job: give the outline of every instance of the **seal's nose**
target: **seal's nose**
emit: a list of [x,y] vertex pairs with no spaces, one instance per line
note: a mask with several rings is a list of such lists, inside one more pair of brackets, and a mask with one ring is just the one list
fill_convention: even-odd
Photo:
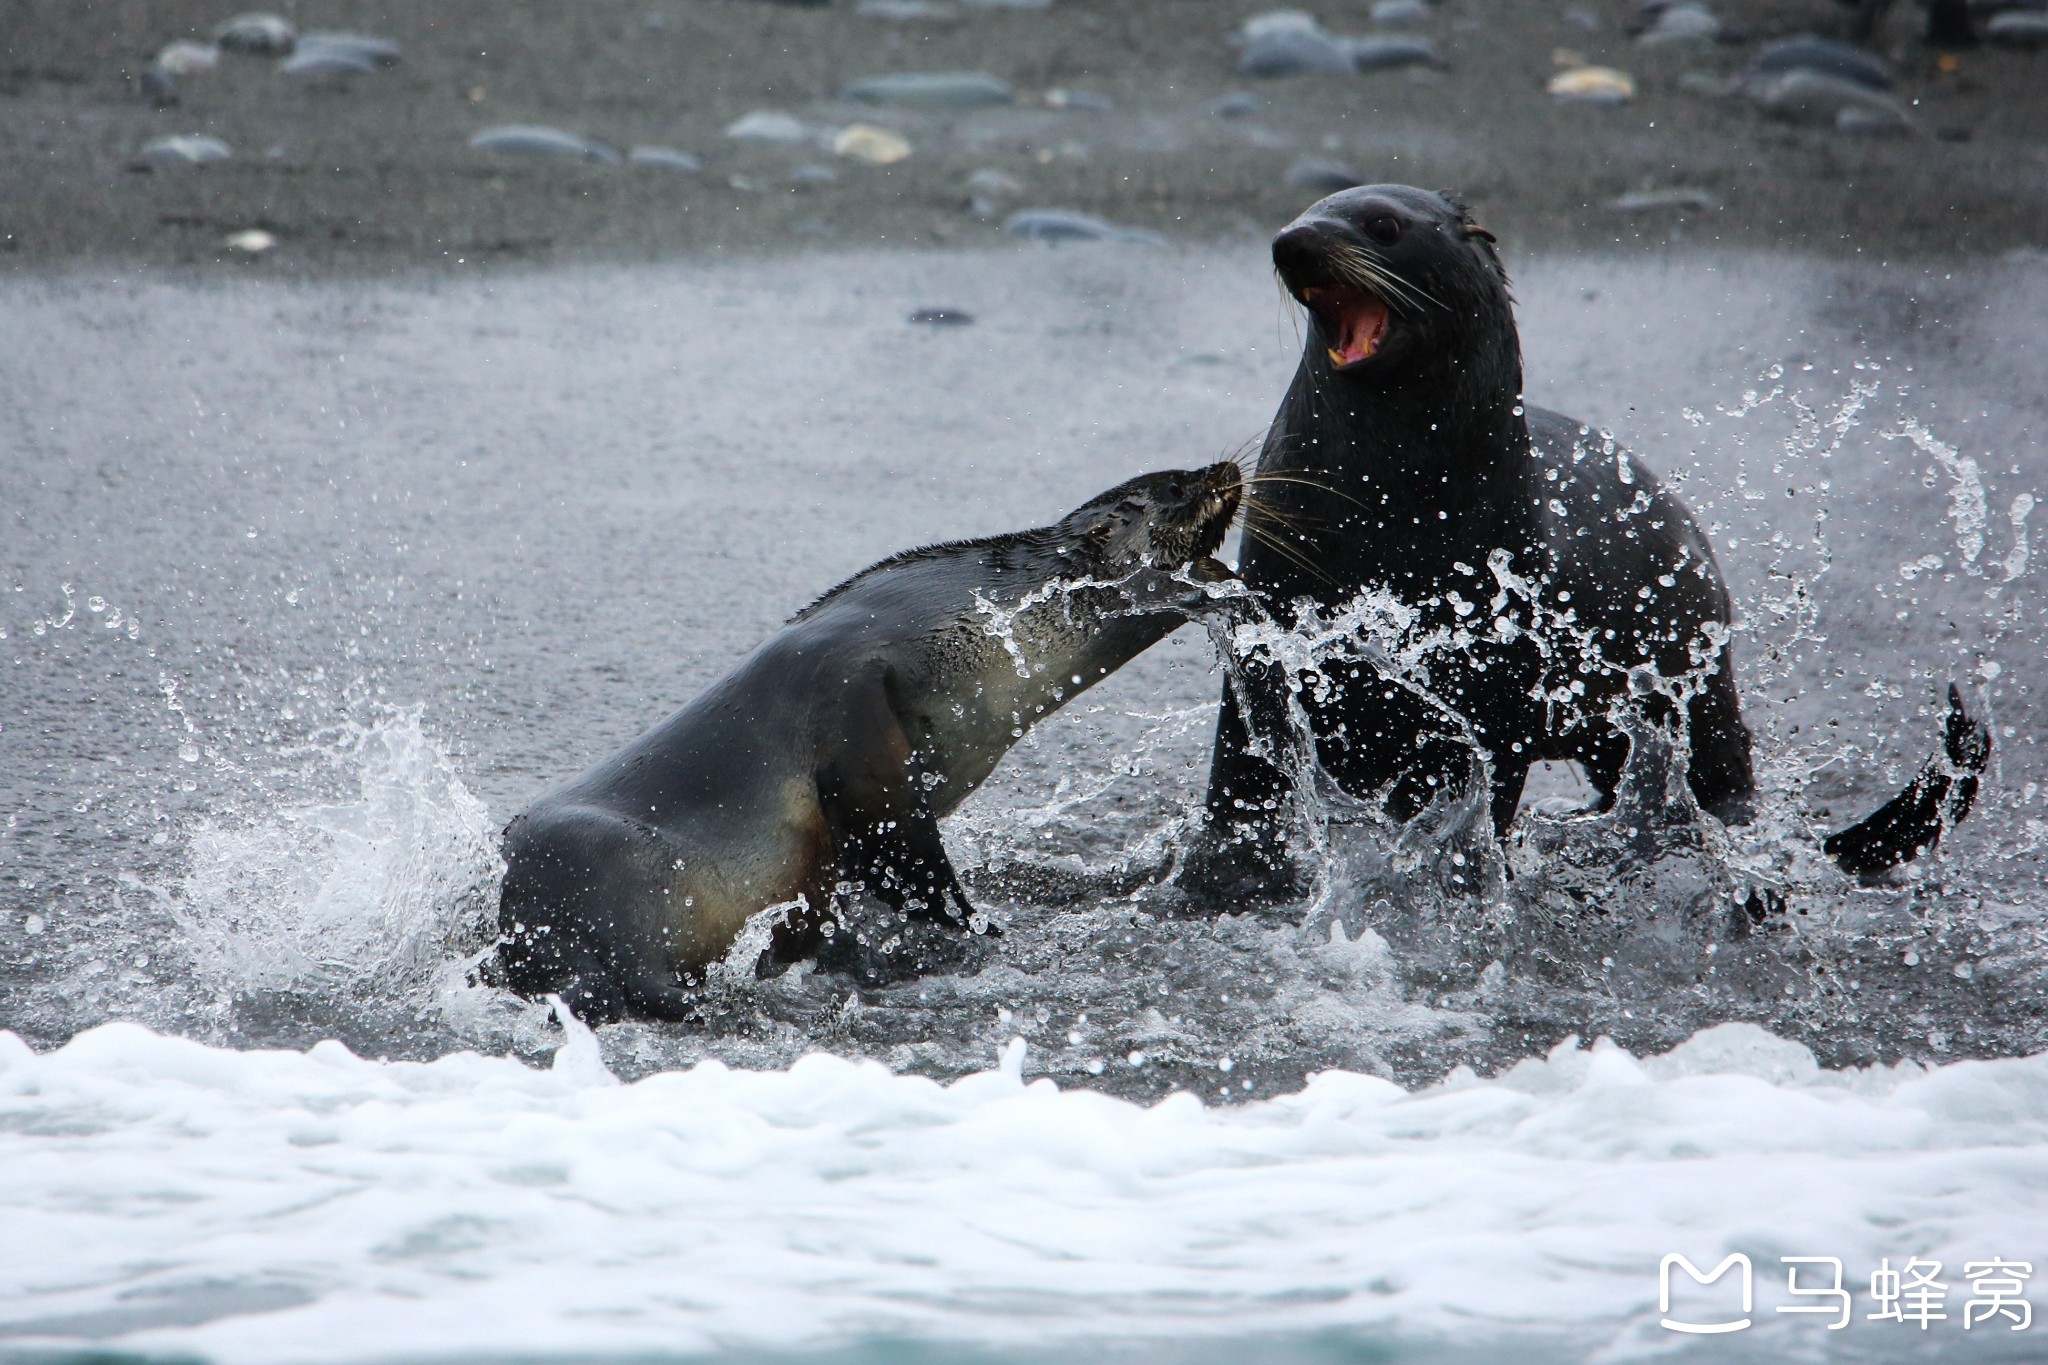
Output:
[[1327,249],[1330,228],[1316,220],[1303,220],[1290,225],[1276,236],[1271,247],[1275,268],[1292,289],[1314,277]]

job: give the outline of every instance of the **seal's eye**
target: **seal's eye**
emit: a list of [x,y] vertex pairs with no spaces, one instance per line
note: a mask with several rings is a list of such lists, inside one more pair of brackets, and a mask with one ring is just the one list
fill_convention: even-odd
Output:
[[1164,491],[1169,499],[1177,502],[1185,499],[1185,487],[1180,482],[1172,482],[1167,484]]
[[1368,218],[1363,225],[1363,232],[1375,242],[1383,246],[1391,246],[1399,240],[1402,234],[1402,225],[1398,219],[1389,214],[1381,213]]

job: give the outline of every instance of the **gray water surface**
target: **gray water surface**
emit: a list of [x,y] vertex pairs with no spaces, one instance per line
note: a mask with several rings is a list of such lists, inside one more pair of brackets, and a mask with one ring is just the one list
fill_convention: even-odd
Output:
[[[0,1025],[42,1044],[116,1016],[209,1038],[294,1045],[333,1035],[376,1055],[545,1045],[537,1012],[463,981],[495,907],[492,833],[538,790],[593,761],[689,699],[816,593],[895,549],[1041,524],[1136,471],[1208,463],[1258,438],[1294,365],[1300,330],[1258,250],[1090,249],[837,256],[311,284],[174,274],[5,279],[0,360]],[[1727,1017],[1763,1021],[1836,1062],[2030,1053],[2044,1044],[2041,596],[2021,501],[2046,487],[2048,262],[2035,255],[1960,265],[1682,254],[1514,261],[1531,399],[1607,428],[1675,483],[1712,534],[1746,617],[1735,649],[1773,803],[1768,818],[1683,873],[1717,896],[1761,880],[1786,893],[1786,913],[1721,958],[1722,978],[1651,904],[1692,895],[1660,870],[1562,887],[1543,839],[1597,849],[1597,822],[1530,818],[1506,914],[1555,892],[1591,909],[1585,922],[1510,923],[1442,904],[1424,916],[1356,894],[1374,833],[1340,834],[1316,905],[1196,919],[1152,879],[1173,860],[1204,779],[1218,678],[1208,638],[1187,629],[1033,734],[947,828],[956,861],[1009,932],[960,973],[875,992],[805,970],[713,1001],[701,1026],[605,1029],[606,1056],[626,1075],[707,1055],[774,1065],[819,1045],[945,1076],[983,1067],[1011,1033],[1032,1042],[1027,1070],[1132,1093],[1268,1094],[1328,1065],[1428,1078],[1464,1062],[1489,1070],[1574,1032],[1659,1047]],[[1814,841],[1895,791],[1933,744],[1942,685],[1954,678],[1995,723],[1999,750],[1978,814],[1932,858],[1879,888],[1854,889],[1817,858]],[[925,307],[966,309],[971,327],[908,324]],[[1562,770],[1532,785],[1532,799],[1584,791]]]

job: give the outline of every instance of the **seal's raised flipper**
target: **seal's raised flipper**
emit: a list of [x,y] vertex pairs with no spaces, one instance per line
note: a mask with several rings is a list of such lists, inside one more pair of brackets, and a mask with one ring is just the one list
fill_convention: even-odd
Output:
[[1972,806],[1992,748],[1989,728],[1969,715],[1959,689],[1950,684],[1944,752],[1930,758],[1904,790],[1861,823],[1826,838],[1822,848],[1845,871],[1860,877],[1874,876],[1912,859],[1937,842],[1944,830],[1965,818]]
[[973,910],[943,844],[937,818],[927,798],[926,772],[891,700],[886,676],[879,671],[849,684],[841,740],[817,775],[820,804],[833,839],[835,860],[841,872],[898,912],[935,920],[965,922]]

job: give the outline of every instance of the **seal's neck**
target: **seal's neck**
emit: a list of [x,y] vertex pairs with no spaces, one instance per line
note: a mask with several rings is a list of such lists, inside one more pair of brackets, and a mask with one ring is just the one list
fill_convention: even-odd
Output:
[[[1305,512],[1310,499],[1316,504],[1296,534],[1312,542],[1312,562],[1350,588],[1373,582],[1422,590],[1489,548],[1506,548],[1519,559],[1530,543],[1529,433],[1522,398],[1520,355],[1511,314],[1419,354],[1381,375],[1351,376],[1334,371],[1314,333],[1261,456],[1261,474],[1298,474],[1329,491],[1286,496],[1278,484],[1258,493]],[[1278,565],[1251,578],[1293,576]]]
[[1487,479],[1502,465],[1520,469],[1529,434],[1523,411],[1521,357],[1511,314],[1498,320],[1492,336],[1475,335],[1409,358],[1387,374],[1356,378],[1336,371],[1313,334],[1287,395],[1280,430],[1310,436],[1294,454],[1301,468],[1385,476],[1421,492],[1438,480],[1417,477],[1431,475]]

